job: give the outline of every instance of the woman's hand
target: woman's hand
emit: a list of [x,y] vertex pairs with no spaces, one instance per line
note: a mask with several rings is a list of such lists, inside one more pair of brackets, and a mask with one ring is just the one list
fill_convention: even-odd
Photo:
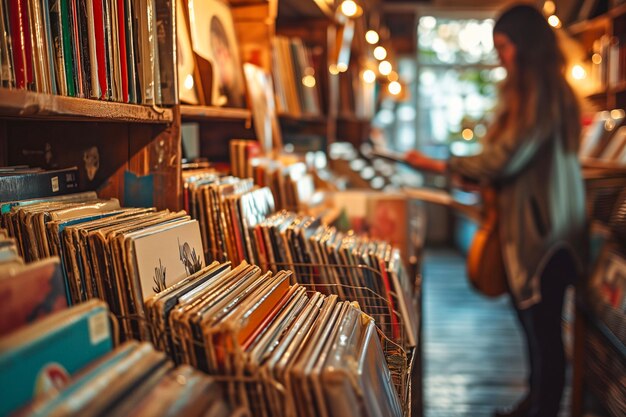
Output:
[[447,168],[447,164],[443,161],[430,158],[419,152],[415,150],[411,150],[405,153],[404,158],[407,162],[417,169],[441,174],[445,173]]

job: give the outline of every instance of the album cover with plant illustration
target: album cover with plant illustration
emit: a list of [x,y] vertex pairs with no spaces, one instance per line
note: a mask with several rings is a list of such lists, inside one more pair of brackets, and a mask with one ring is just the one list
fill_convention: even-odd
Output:
[[136,237],[133,242],[137,272],[140,280],[142,293],[144,300],[174,284],[199,270],[205,265],[203,247],[198,222],[194,220],[174,224],[160,229],[152,233]]

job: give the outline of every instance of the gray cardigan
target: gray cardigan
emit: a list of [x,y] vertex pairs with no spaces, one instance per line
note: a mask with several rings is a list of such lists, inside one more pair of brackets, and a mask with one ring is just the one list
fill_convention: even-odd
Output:
[[498,203],[503,257],[510,289],[518,308],[523,309],[530,307],[541,300],[540,276],[551,255],[561,248],[569,250],[580,274],[584,271],[587,249],[584,188],[578,156],[565,150],[561,140],[556,135],[536,129],[521,137],[517,135],[504,135],[493,143],[485,145],[481,154],[469,157],[452,157],[449,161],[449,168],[451,172],[475,179],[484,184],[496,185],[498,190]]

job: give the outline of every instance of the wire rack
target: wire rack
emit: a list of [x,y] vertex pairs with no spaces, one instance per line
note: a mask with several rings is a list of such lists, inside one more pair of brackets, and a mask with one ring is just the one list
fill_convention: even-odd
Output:
[[[206,345],[201,341],[192,337],[181,337],[181,332],[169,327],[159,328],[144,317],[135,316],[117,316],[114,322],[114,330],[118,335],[116,343],[125,340],[138,338],[152,341],[156,348],[167,353],[176,364],[189,364],[209,374],[222,384],[224,391],[232,405],[242,405],[248,408],[253,416],[283,416],[288,417],[301,415],[298,407],[302,407],[294,393],[299,388],[298,384],[305,384],[309,381],[300,382],[281,379],[274,375],[269,375],[264,367],[258,368],[250,367],[245,354],[238,342],[234,339],[229,342],[232,347],[228,352],[217,349],[225,366],[217,368],[211,366],[205,356],[209,353]],[[387,305],[384,309],[380,304],[389,303],[382,296],[365,287],[352,288],[348,286],[336,284],[323,287],[313,284],[300,284],[310,293],[323,289],[332,294],[340,291],[344,293],[358,289],[363,294],[358,304],[361,311],[371,317],[373,316],[362,309],[363,305],[371,306],[369,311],[380,309],[377,316],[386,315],[386,322],[391,322],[391,315],[396,316],[398,340],[393,340],[376,325],[376,330],[392,380],[397,393],[404,416],[408,416],[410,412],[410,381],[413,353],[405,348],[403,343],[404,325],[401,316]],[[355,392],[363,399],[365,394],[355,384]],[[317,407],[313,398],[309,406]],[[120,325],[117,321],[126,322],[127,325]]]

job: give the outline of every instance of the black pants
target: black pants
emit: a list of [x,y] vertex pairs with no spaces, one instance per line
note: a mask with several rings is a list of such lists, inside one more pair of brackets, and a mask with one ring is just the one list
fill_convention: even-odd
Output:
[[529,364],[529,393],[531,405],[528,417],[557,417],[564,387],[566,362],[562,334],[562,312],[565,289],[574,279],[576,271],[571,255],[566,250],[559,250],[550,259],[541,276],[541,301],[529,308],[522,310],[516,308],[517,314],[525,335]]

